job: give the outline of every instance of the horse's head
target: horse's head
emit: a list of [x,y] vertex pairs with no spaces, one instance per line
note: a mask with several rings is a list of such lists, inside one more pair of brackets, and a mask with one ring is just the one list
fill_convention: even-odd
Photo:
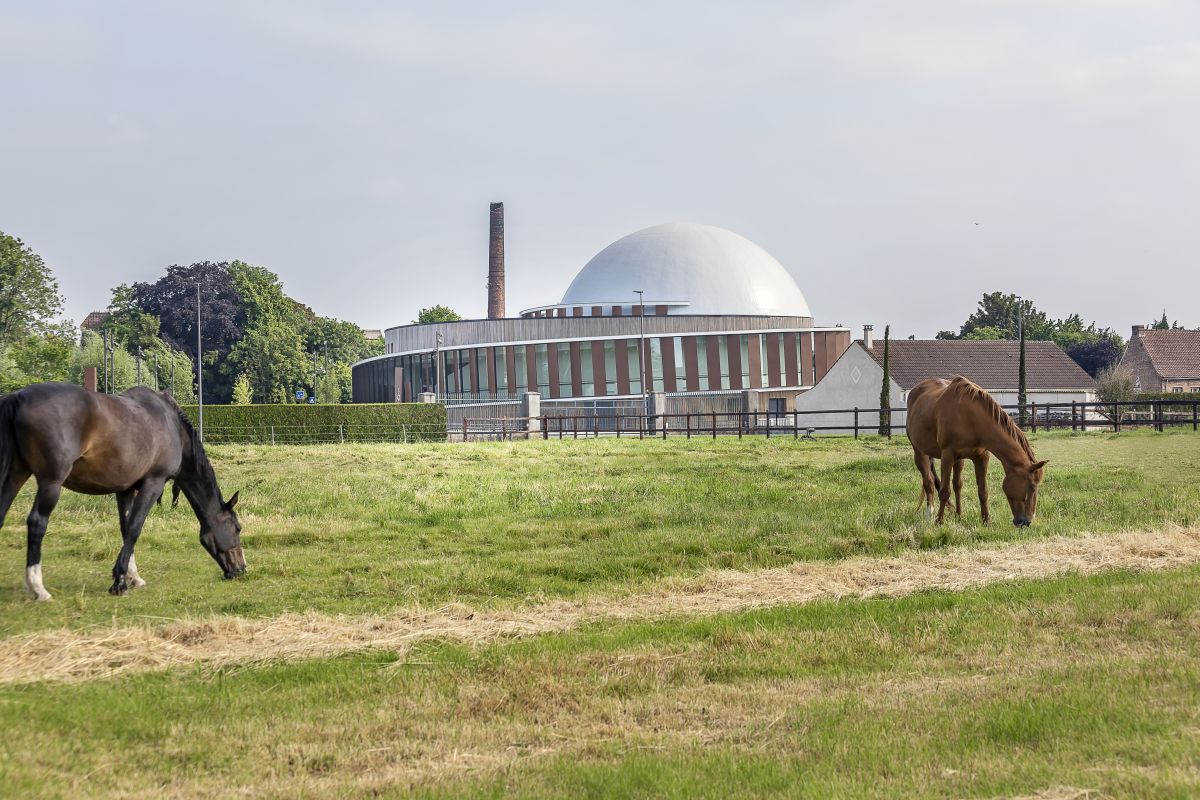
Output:
[[228,501],[223,501],[219,512],[210,519],[201,523],[200,541],[202,545],[218,564],[221,568],[225,578],[231,579],[245,573],[246,565],[240,539],[241,526],[234,509],[238,500],[239,493],[235,493]]
[[1047,460],[1012,467],[1007,471],[1003,483],[1003,489],[1013,513],[1013,524],[1018,527],[1026,527],[1032,524],[1036,510],[1038,485],[1042,481]]

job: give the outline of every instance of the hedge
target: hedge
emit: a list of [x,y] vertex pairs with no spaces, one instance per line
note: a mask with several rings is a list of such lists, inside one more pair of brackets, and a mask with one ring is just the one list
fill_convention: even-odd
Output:
[[[446,441],[447,419],[444,405],[424,403],[388,403],[384,404],[316,404],[204,405],[204,439],[210,443],[224,443],[306,444],[334,442],[394,441]],[[198,420],[197,405],[188,405],[181,408],[195,426]]]

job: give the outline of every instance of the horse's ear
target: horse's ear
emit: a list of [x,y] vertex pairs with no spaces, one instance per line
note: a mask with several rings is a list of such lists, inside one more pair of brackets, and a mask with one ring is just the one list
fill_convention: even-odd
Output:
[[226,510],[232,511],[236,505],[239,499],[240,491],[236,493],[226,501],[225,506]]
[[1044,460],[1032,464],[1030,468],[1031,472],[1036,472],[1044,468],[1048,462],[1048,460]]

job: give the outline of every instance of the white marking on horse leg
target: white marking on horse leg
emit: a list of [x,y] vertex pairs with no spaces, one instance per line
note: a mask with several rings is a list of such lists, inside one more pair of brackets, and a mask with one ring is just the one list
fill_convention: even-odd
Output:
[[131,589],[143,587],[147,584],[139,575],[134,557],[131,553],[126,573],[127,581]]
[[25,582],[27,590],[33,595],[36,601],[47,601],[53,598],[45,589],[42,580],[41,563],[27,567],[26,572]]

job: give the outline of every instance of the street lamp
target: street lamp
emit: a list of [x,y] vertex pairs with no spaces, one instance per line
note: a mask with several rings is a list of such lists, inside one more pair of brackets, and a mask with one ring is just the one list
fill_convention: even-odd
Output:
[[643,415],[648,415],[647,396],[647,385],[644,354],[645,353],[644,344],[644,299],[643,301],[644,290],[633,290],[638,297],[639,313],[639,346],[638,350],[639,360],[639,371],[642,397],[643,401]]
[[201,316],[200,293],[200,285],[198,282],[196,286],[197,311],[196,315],[197,321],[197,353],[196,366],[197,372],[198,424],[199,428],[198,433],[200,441],[203,441],[203,431],[204,427],[203,416],[203,389],[202,366]]
[[435,333],[435,354],[434,365],[435,387],[435,400],[441,400],[442,366],[440,356],[440,351],[443,341],[443,334],[439,331]]

